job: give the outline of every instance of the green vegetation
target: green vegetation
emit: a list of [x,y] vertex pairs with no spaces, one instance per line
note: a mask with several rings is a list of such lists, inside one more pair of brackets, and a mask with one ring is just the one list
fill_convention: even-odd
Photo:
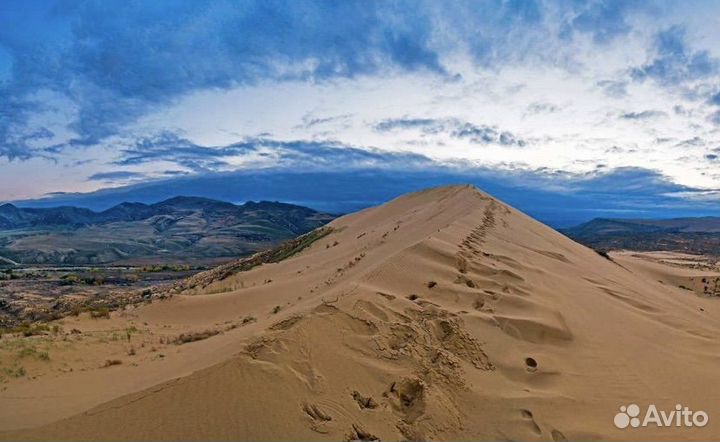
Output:
[[22,359],[23,358],[33,357],[34,358],[45,361],[49,361],[50,359],[49,353],[45,351],[39,351],[34,347],[25,347],[18,352],[17,356]]
[[183,272],[191,270],[193,268],[187,264],[182,265],[178,264],[157,264],[155,265],[144,266],[140,268],[140,271],[148,273],[157,272]]
[[50,331],[50,327],[46,324],[35,324],[25,323],[14,327],[2,329],[0,332],[0,335],[7,333],[11,333],[20,334],[26,337],[37,335],[42,335],[47,333]]
[[91,318],[96,319],[102,319],[100,318],[109,319],[110,317],[110,311],[108,307],[104,306],[101,306],[97,307],[92,307],[88,309]]
[[68,274],[61,277],[61,285],[74,285],[79,284],[83,281],[82,280],[79,276],[73,273],[69,274]]
[[3,367],[2,370],[2,374],[3,374],[10,377],[17,378],[22,377],[26,375],[26,371],[24,367],[22,366],[16,366],[12,367]]
[[11,280],[19,279],[20,277],[17,273],[13,272],[13,269],[6,269],[1,273],[0,274],[0,281]]
[[[221,281],[236,273],[250,270],[255,267],[267,263],[275,263],[289,258],[300,252],[318,240],[328,235],[334,231],[330,226],[324,226],[291,240],[285,242],[279,246],[270,250],[257,253],[251,257],[238,260],[217,267],[213,269],[196,275],[175,285],[171,290],[176,293],[195,289],[199,287],[206,287],[214,282]],[[266,279],[265,283],[270,282]]]
[[314,230],[293,240],[289,241],[270,251],[267,262],[279,262],[289,258],[300,252],[315,242],[330,234],[332,232],[332,228],[328,227],[323,227]]

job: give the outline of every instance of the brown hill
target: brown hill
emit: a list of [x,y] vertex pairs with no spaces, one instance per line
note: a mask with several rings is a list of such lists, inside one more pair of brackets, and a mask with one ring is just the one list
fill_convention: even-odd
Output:
[[[287,259],[253,267],[191,289],[166,301],[114,313],[109,321],[81,317],[64,322],[63,327],[78,332],[33,338],[49,352],[47,360],[26,362],[27,376],[10,379],[0,394],[1,439],[106,440],[564,440],[608,439],[613,440],[699,440],[719,438],[720,393],[714,387],[720,356],[720,307],[712,300],[656,280],[658,269],[637,271],[631,257],[615,263],[471,187],[453,186],[409,194],[381,206],[333,220],[330,232]],[[676,403],[707,412],[711,419],[706,427],[615,428],[613,418],[621,406],[633,403],[672,411]],[[119,341],[105,337],[120,332]]]

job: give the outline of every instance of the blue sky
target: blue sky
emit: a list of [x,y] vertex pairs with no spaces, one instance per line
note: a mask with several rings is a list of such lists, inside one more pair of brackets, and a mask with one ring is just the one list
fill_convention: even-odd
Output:
[[[221,196],[238,201],[252,197],[314,200],[322,206],[323,188],[288,178],[302,173],[318,182],[331,179],[343,181],[348,193],[327,195],[335,208],[349,208],[428,184],[467,181],[491,188],[529,213],[580,211],[572,220],[600,214],[669,216],[715,212],[720,194],[720,4],[710,1],[420,1],[68,1],[4,0],[0,5],[0,200],[33,200],[51,195],[43,204],[67,201],[100,207],[120,197],[145,201],[158,195],[146,189]],[[247,189],[248,177],[258,176],[293,181],[293,186],[259,192]],[[376,183],[339,180],[367,173],[383,176]],[[245,184],[226,196],[222,179]],[[380,186],[371,198],[360,198],[370,185]],[[316,198],[296,193],[304,183]]]

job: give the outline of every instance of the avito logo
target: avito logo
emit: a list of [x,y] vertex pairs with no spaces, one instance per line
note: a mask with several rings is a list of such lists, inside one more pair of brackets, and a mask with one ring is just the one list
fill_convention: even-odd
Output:
[[652,425],[660,427],[704,427],[709,422],[709,417],[707,413],[703,411],[692,411],[688,407],[684,407],[680,404],[676,405],[674,410],[668,411],[660,410],[653,404],[649,405],[642,419],[641,418],[641,408],[636,404],[620,407],[620,412],[615,415],[614,420],[615,426],[621,429],[627,428],[629,426],[634,428]]

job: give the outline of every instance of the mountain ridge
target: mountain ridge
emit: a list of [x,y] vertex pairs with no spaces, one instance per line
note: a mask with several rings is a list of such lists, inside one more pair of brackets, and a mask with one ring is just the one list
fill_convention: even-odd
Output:
[[589,247],[605,250],[617,250],[622,249],[642,251],[675,251],[718,256],[720,248],[720,217],[706,216],[661,219],[597,218],[570,228],[560,230],[563,234]]
[[184,196],[180,195],[151,204],[136,202],[124,202],[101,211],[96,211],[81,207],[63,205],[49,208],[19,207],[9,203],[0,204],[0,226],[7,228],[36,227],[46,225],[58,225],[81,226],[118,221],[139,220],[166,213],[172,209],[183,210],[209,209],[240,210],[255,208],[280,207],[289,207],[304,208],[306,207],[275,201],[248,201],[242,204],[236,204],[224,201],[202,197]]
[[192,262],[218,258],[226,259],[247,255],[307,232],[331,220],[334,216],[302,206],[272,201],[247,202],[241,205],[206,198],[178,196],[152,204],[130,202],[122,203],[101,212],[69,206],[53,208],[19,208],[11,204],[0,205],[0,256],[25,264],[59,264],[74,265],[120,263],[136,260],[153,261]]

